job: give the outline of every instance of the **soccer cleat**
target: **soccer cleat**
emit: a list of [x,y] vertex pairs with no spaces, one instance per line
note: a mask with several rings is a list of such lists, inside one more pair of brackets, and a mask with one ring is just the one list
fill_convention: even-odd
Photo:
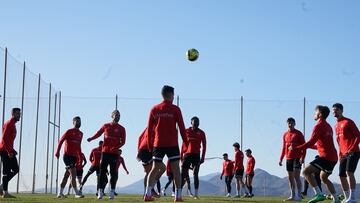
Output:
[[145,195],[144,198],[144,202],[154,201],[155,200],[154,197],[149,196]]
[[103,193],[99,188],[97,199],[98,198],[99,199],[103,199],[104,194]]
[[326,199],[328,200],[332,200],[333,199],[332,195],[328,194],[330,195],[326,195]]
[[84,194],[83,196],[82,193],[79,191],[75,194],[75,198],[84,198]]
[[2,197],[5,198],[16,198],[16,197],[10,194],[5,192]]
[[315,196],[310,200],[309,199],[308,203],[314,203],[318,202],[323,201],[326,199],[325,195],[319,194]]
[[64,194],[60,193],[57,195],[57,198],[65,198]]
[[174,197],[175,197],[175,193],[173,191],[171,196]]
[[283,202],[292,201],[294,201],[294,197],[290,197],[288,198],[283,200]]
[[114,199],[115,193],[114,195],[114,191],[110,191],[109,195],[109,199]]
[[180,198],[176,198],[175,197],[174,202],[183,202],[183,200],[180,196]]
[[231,194],[229,193],[224,197],[226,197],[230,198],[231,196]]
[[152,190],[152,197],[156,198],[160,198],[160,194],[159,194],[154,190]]
[[199,196],[195,195],[194,198],[195,200],[199,200],[200,199]]

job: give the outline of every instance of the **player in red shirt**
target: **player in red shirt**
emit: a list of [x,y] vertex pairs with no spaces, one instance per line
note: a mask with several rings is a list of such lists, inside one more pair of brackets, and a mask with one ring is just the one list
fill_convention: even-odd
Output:
[[320,175],[322,181],[327,187],[333,198],[333,202],[340,203],[333,184],[328,178],[331,174],[337,162],[338,158],[336,149],[334,145],[333,138],[333,132],[331,126],[327,123],[326,119],[330,112],[329,108],[325,106],[318,105],[315,109],[314,118],[317,122],[313,129],[313,131],[309,141],[299,146],[290,146],[288,150],[305,150],[309,148],[317,149],[319,153],[319,158],[311,162],[310,165],[306,166],[303,172],[305,177],[309,183],[314,189],[316,196],[309,201],[309,203],[312,203],[325,200],[325,198],[316,182],[313,178],[313,174],[321,170]]
[[[300,131],[295,128],[296,123],[294,118],[290,117],[287,121],[288,130],[284,133],[283,138],[282,152],[280,157],[279,166],[282,166],[282,162],[284,157],[286,156],[286,168],[288,175],[289,184],[291,192],[291,196],[285,200],[290,201],[299,201],[302,199],[301,195],[302,189],[302,185],[300,177],[301,166],[304,162],[305,154],[306,150],[287,150],[291,146],[295,147],[301,145],[305,143],[305,139],[303,135]],[[297,193],[296,195],[295,188],[297,188]]]
[[355,123],[350,119],[343,116],[343,105],[339,103],[333,104],[333,115],[337,118],[337,122],[335,126],[336,136],[340,151],[339,153],[340,159],[339,174],[343,191],[345,196],[345,203],[356,203],[356,199],[355,195],[356,191],[356,180],[354,175],[360,156],[359,144],[360,140],[360,133]]
[[[89,170],[85,176],[81,183],[80,189],[82,192],[82,189],[87,180],[89,176],[95,172],[96,172],[97,180],[97,181],[99,180],[100,170],[101,153],[103,144],[103,141],[99,141],[99,146],[95,148],[91,151],[89,159],[91,163],[91,166]],[[97,192],[98,190],[100,188],[97,188]]]
[[[148,132],[146,127],[145,129],[141,134],[138,140],[138,151],[137,160],[142,161],[142,166],[143,164],[145,174],[144,181],[144,195],[145,193],[146,187],[148,179],[148,176],[152,168],[152,164],[153,160],[152,158],[152,154],[149,150],[148,143]],[[154,189],[153,187],[152,191],[152,195],[155,197],[159,198],[160,196],[161,187],[160,180],[159,180],[166,169],[166,166],[163,164],[161,164],[158,173],[156,177],[157,182],[158,194]],[[152,140],[151,143],[153,142]]]
[[234,172],[236,180],[237,193],[235,197],[238,198],[240,198],[242,193],[244,193],[244,195],[247,195],[248,193],[247,189],[245,186],[244,181],[243,183],[244,167],[243,162],[244,156],[243,152],[240,149],[240,144],[236,142],[233,145],[235,153],[234,168]]
[[109,194],[109,199],[114,199],[115,194],[115,190],[118,177],[118,170],[117,172],[116,167],[118,156],[118,150],[125,144],[126,138],[126,132],[124,127],[119,124],[120,117],[120,113],[117,109],[112,112],[112,122],[104,124],[96,133],[96,134],[86,140],[89,142],[99,137],[104,133],[104,141],[102,149],[102,157],[100,165],[100,176],[98,184],[99,191],[98,192],[98,199],[102,199],[104,194],[104,190],[106,185],[105,183],[107,178],[107,167],[110,166],[110,174],[111,178],[110,180],[111,186],[111,190]]
[[250,149],[246,149],[248,150],[245,150],[246,155],[248,159],[247,158],[246,173],[246,178],[245,183],[249,191],[249,194],[245,197],[250,197],[250,198],[254,196],[255,195],[251,192],[253,191],[252,185],[252,181],[255,174],[254,173],[255,164],[255,160],[253,156],[252,155],[252,151]]
[[17,153],[13,147],[15,138],[17,133],[15,124],[20,120],[21,116],[21,108],[12,108],[12,115],[11,119],[6,122],[5,123],[2,128],[2,136],[0,142],[0,155],[2,162],[3,169],[2,167],[3,174],[2,179],[2,183],[0,186],[0,195],[4,198],[9,198],[14,197],[8,193],[8,184],[11,179],[19,172],[19,166],[16,157]]
[[[81,183],[82,183],[83,169],[84,167],[87,163],[85,156],[83,153],[80,153],[77,158],[76,165],[75,164],[76,172],[76,176],[78,181],[79,187],[80,192],[82,192]],[[70,193],[70,191],[72,187],[71,182],[70,182],[68,190],[68,196]]]
[[[195,193],[194,199],[198,199],[199,179],[199,174],[200,164],[204,163],[206,151],[206,137],[204,132],[199,127],[200,122],[198,117],[193,117],[191,120],[192,127],[186,129],[186,135],[188,142],[187,146],[182,147],[181,157],[183,157],[182,166],[182,188],[186,181],[189,176],[189,170],[192,165],[193,169]],[[202,147],[202,152],[200,158],[200,151]],[[190,188],[190,185],[187,187]]]
[[125,164],[124,159],[121,155],[122,154],[122,150],[120,148],[118,154],[117,166],[116,164],[116,168],[118,171],[121,164],[122,166],[125,171],[128,176],[129,174],[129,173],[127,169]]
[[[185,128],[180,108],[172,104],[174,97],[174,88],[169,86],[164,86],[162,90],[162,94],[164,101],[153,107],[149,115],[148,128],[148,141],[150,152],[152,149],[154,162],[151,172],[150,172],[146,189],[146,193],[144,196],[144,201],[153,201],[154,199],[151,195],[152,189],[156,183],[156,177],[162,164],[163,157],[166,155],[170,161],[174,177],[176,189],[175,201],[182,201],[181,178],[179,165],[180,155],[178,140],[178,133],[176,127],[178,125],[183,142],[187,143]],[[153,137],[153,144],[152,142]]]
[[76,166],[77,157],[81,152],[81,142],[83,137],[83,133],[79,130],[81,126],[81,120],[78,116],[73,118],[73,123],[74,127],[66,131],[62,136],[60,140],[55,154],[56,158],[59,158],[61,148],[63,143],[65,143],[63,159],[66,167],[66,170],[62,181],[60,185],[60,190],[57,196],[59,198],[63,198],[64,196],[63,192],[67,182],[70,175],[71,177],[71,182],[73,187],[75,191],[75,198],[81,198],[85,197],[81,193],[77,188],[76,183],[76,171],[75,164]]
[[227,193],[226,197],[231,197],[231,186],[232,180],[234,176],[234,162],[228,159],[228,155],[229,154],[225,153],[223,155],[224,162],[223,163],[223,169],[220,177],[221,181],[224,175],[225,177],[225,182],[227,189]]

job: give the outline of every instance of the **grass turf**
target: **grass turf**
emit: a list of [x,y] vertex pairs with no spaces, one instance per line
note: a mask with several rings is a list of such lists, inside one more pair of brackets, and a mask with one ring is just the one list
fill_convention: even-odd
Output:
[[[58,199],[55,195],[33,194],[15,194],[16,198],[6,199],[0,199],[0,203],[7,202],[26,202],[55,203],[59,202],[60,203],[77,203],[100,202],[143,202],[141,195],[123,195],[121,194],[113,200],[109,200],[107,196],[102,200],[97,200],[95,194],[85,194],[85,198],[80,199],[76,199],[73,195],[66,197],[68,198]],[[245,199],[233,198],[229,198],[218,196],[201,196],[199,200],[195,200],[189,197],[184,197],[184,201],[187,202],[203,203],[212,202],[226,203],[233,202],[247,202],[251,203],[262,202],[270,202],[268,203],[277,202],[283,202],[284,197],[255,197],[250,199],[246,198]],[[161,197],[160,199],[156,199],[155,202],[173,202],[173,197]],[[301,202],[307,202],[308,199],[305,199]],[[331,201],[327,200],[326,203]]]

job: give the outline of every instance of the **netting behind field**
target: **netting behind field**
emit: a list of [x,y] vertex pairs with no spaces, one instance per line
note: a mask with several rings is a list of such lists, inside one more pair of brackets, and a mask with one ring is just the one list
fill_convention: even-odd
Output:
[[[6,75],[1,73],[1,88],[6,80],[6,94],[1,97],[1,101],[5,103],[5,109],[1,109],[4,116],[4,122],[11,118],[11,112],[12,108],[17,107],[22,108],[22,119],[16,124],[17,130],[17,136],[14,144],[14,148],[18,153],[17,157],[20,167],[19,175],[13,178],[9,185],[9,191],[30,192],[45,192],[45,188],[51,187],[46,183],[51,180],[46,180],[47,174],[51,174],[51,168],[46,166],[50,166],[53,155],[52,154],[53,145],[50,145],[54,139],[50,135],[49,130],[54,124],[58,126],[59,122],[54,122],[54,112],[59,110],[59,106],[55,107],[55,95],[59,92],[52,87],[50,96],[50,84],[39,78],[40,76],[33,73],[22,63],[8,53],[6,65]],[[1,49],[0,63],[5,67],[5,51]],[[51,125],[49,121],[53,121]],[[57,142],[57,136],[55,141]]]

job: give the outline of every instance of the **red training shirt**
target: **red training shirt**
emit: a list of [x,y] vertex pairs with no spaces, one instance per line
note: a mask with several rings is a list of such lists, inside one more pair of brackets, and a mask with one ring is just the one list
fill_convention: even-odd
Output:
[[289,130],[283,134],[283,143],[281,155],[280,157],[280,161],[282,161],[285,155],[287,160],[296,159],[305,158],[306,152],[305,150],[299,150],[295,149],[291,150],[287,149],[291,146],[294,147],[301,145],[305,143],[305,139],[303,135],[299,130],[295,129],[293,130]]
[[124,127],[117,123],[110,122],[103,125],[94,136],[89,139],[93,140],[99,137],[104,133],[104,144],[103,142],[102,152],[106,153],[117,154],[118,154],[118,150],[125,144],[126,138],[126,132]]
[[65,155],[77,157],[80,152],[81,154],[81,142],[83,137],[83,133],[77,128],[72,128],[68,130],[62,135],[62,136],[58,144],[57,151],[56,149],[56,154],[60,154],[59,153],[62,145],[65,141],[64,154]]
[[243,162],[244,156],[243,152],[239,150],[236,150],[235,153],[235,159],[234,163],[235,165],[234,169],[235,171],[238,170],[243,170],[244,168]]
[[77,158],[76,164],[75,167],[76,165],[76,170],[78,171],[83,169],[83,162],[85,161],[86,164],[86,159],[84,154],[82,152]]
[[186,137],[188,141],[188,144],[185,149],[184,153],[186,154],[190,153],[195,154],[200,154],[201,145],[202,143],[202,154],[201,158],[204,159],[205,159],[206,147],[206,137],[204,131],[203,131],[200,129],[199,128],[195,130],[191,127],[187,129],[186,130]]
[[[182,136],[183,142],[187,142],[186,139],[185,127],[182,116],[180,108],[168,101],[163,101],[163,102],[153,107],[151,111],[149,116],[148,127],[148,134],[150,137],[154,137],[154,141],[153,146],[150,146],[150,148],[157,147],[178,147],[178,135],[176,127],[176,124],[178,124],[181,136]],[[151,141],[148,136],[148,144]]]
[[13,154],[14,152],[13,146],[17,131],[16,128],[16,122],[14,118],[12,118],[9,120],[3,125],[2,130],[2,137],[0,143],[0,151],[4,151],[8,153],[9,154]]
[[118,157],[116,168],[117,172],[119,169],[120,165],[122,165],[125,171],[128,173],[128,171],[125,164],[123,157],[119,156]]
[[229,160],[225,160],[223,163],[223,168],[221,176],[226,175],[224,176],[229,176],[234,175],[234,162],[228,159]]
[[[304,150],[308,148],[313,148],[317,149],[320,157],[325,159],[329,161],[337,161],[338,159],[336,148],[335,148],[333,140],[333,132],[331,126],[327,123],[325,119],[319,119],[319,120],[314,127],[313,130],[312,134],[309,141],[301,145],[294,148],[295,149]],[[316,142],[316,147],[315,145]]]
[[254,175],[255,161],[254,157],[253,156],[249,156],[247,160],[246,170],[246,174],[253,175]]
[[335,126],[336,136],[337,141],[339,145],[340,150],[339,152],[339,156],[342,157],[351,152],[359,152],[360,150],[359,151],[360,134],[359,130],[354,122],[350,119],[344,117],[342,118],[337,120],[337,122]]
[[[148,151],[150,150],[148,144],[148,132],[146,127],[145,129],[142,133],[138,139],[138,152],[142,150],[146,150]],[[153,139],[150,140],[152,140],[151,143],[153,143]]]
[[100,146],[98,147],[97,147],[93,149],[92,150],[90,154],[89,160],[90,160],[92,166],[97,167],[95,166],[100,166],[101,156],[102,147]]

